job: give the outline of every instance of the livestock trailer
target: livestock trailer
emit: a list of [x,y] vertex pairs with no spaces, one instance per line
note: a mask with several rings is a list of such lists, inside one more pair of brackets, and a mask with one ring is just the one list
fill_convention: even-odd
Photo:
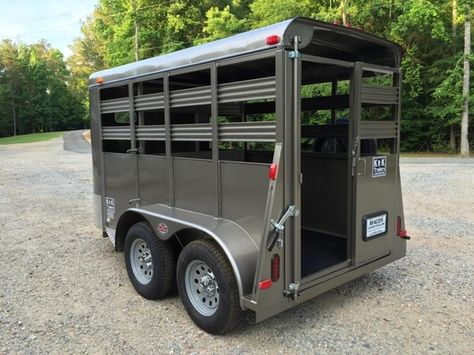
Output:
[[186,311],[198,326],[211,333],[224,333],[235,325],[244,310],[254,311],[258,322],[286,310],[337,286],[405,256],[407,235],[404,224],[399,167],[401,71],[401,48],[396,44],[359,30],[303,18],[297,18],[216,41],[95,73],[90,78],[94,190],[102,233],[111,239],[116,251],[124,253],[128,275],[138,293],[149,299],[162,298],[177,288]]

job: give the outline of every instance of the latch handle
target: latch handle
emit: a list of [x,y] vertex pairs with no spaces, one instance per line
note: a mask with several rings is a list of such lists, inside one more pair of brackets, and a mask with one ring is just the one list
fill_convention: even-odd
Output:
[[298,216],[299,212],[295,207],[294,205],[290,205],[287,210],[277,223],[274,219],[269,220],[273,227],[273,229],[268,239],[267,248],[269,251],[272,250],[278,238],[279,234],[283,231],[284,231],[285,227],[284,225],[288,218],[294,216]]

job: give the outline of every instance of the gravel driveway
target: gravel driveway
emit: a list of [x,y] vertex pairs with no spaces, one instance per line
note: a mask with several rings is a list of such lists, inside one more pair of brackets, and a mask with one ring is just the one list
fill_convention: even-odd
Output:
[[90,156],[63,150],[61,138],[52,141],[20,145],[0,146],[0,353],[239,353],[423,353],[458,354],[473,353],[474,342],[474,164],[445,163],[429,164],[402,164],[402,172],[407,228],[412,236],[407,257],[316,298],[304,304],[257,325],[248,318],[230,335],[218,337],[209,335],[198,329],[187,316],[178,297],[157,301],[146,301],[135,292],[127,278],[122,254],[114,253],[111,245],[93,225],[91,166]]

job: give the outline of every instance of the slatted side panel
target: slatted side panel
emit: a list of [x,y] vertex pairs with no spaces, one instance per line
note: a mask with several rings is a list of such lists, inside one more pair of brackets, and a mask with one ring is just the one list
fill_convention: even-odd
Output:
[[187,124],[171,125],[171,139],[174,141],[212,141],[212,126],[209,122],[205,124]]
[[253,122],[220,124],[218,129],[219,141],[225,142],[234,141],[259,142],[275,142],[276,136],[275,130],[276,126],[274,121],[270,121],[268,122]]
[[263,99],[270,99],[275,98],[275,77],[267,77],[263,78],[229,83],[218,85],[218,102],[220,103],[244,101]]
[[210,86],[203,86],[205,87],[190,88],[192,89],[175,90],[170,92],[170,105],[172,108],[189,106],[210,105],[211,103],[211,90]]
[[111,99],[107,100],[102,100],[100,104],[101,108],[101,113],[103,114],[121,112],[128,112],[129,110],[129,101],[128,97],[124,97],[126,98]]
[[134,100],[135,106],[135,111],[153,110],[162,109],[164,108],[164,97],[163,93],[153,93],[155,94],[151,94],[135,96]]
[[361,99],[362,103],[366,103],[382,105],[394,104],[398,104],[399,90],[395,87],[388,87],[373,85],[361,85]]
[[136,138],[137,140],[160,141],[164,141],[165,139],[165,126],[163,125],[151,125],[149,126],[137,126],[135,132],[136,130]]
[[130,140],[131,138],[130,131],[130,127],[128,126],[124,126],[116,127],[103,127],[102,130],[102,139],[105,140]]
[[394,121],[381,122],[379,121],[360,121],[359,133],[361,138],[374,138],[372,139],[381,138],[396,138],[398,133],[398,122]]

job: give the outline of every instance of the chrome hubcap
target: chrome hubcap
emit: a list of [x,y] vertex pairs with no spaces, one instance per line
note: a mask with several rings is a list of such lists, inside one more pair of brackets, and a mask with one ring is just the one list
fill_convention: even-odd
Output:
[[139,282],[143,284],[147,284],[151,281],[153,272],[153,262],[151,252],[148,245],[144,240],[138,238],[133,241],[131,248],[130,259],[131,267],[135,277]]
[[200,260],[194,260],[188,264],[185,273],[185,284],[187,295],[193,306],[199,313],[205,316],[212,316],[216,311],[219,304],[219,286],[211,269],[207,264]]

